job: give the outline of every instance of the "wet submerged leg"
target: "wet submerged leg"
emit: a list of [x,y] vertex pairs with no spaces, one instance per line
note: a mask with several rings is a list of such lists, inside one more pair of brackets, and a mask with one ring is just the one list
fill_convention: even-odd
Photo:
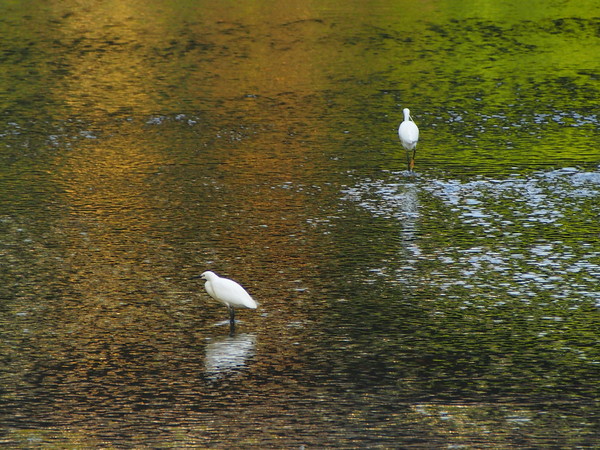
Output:
[[411,151],[409,150],[407,151],[408,169],[411,173],[414,169],[416,153],[416,147],[415,149]]
[[235,311],[233,307],[231,307],[229,308],[230,318],[230,335],[233,335],[235,332]]

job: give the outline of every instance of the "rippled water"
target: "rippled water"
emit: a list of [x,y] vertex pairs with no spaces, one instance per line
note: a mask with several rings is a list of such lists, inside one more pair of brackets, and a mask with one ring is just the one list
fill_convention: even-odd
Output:
[[[598,309],[600,305],[600,151],[598,145],[598,6],[593,2],[378,2],[338,3],[173,1],[91,4],[74,2],[13,4],[0,6],[0,163],[0,360],[0,444],[11,447],[113,447],[320,448],[325,447],[446,448],[591,448],[598,445]],[[207,269],[238,280],[260,302],[258,311],[239,310],[236,334],[229,336],[226,309],[212,301],[191,277]],[[409,173],[396,131],[406,105],[421,129],[415,173]]]
[[[592,301],[600,307],[600,293],[597,288],[600,258],[596,243],[598,237],[596,219],[600,189],[600,172],[581,172],[572,167],[546,172],[536,172],[524,177],[516,175],[501,179],[479,177],[471,181],[428,179],[407,180],[402,174],[391,174],[384,179],[366,181],[346,190],[347,198],[356,202],[375,216],[398,220],[401,224],[409,265],[392,271],[386,267],[368,269],[393,282],[427,283],[443,290],[446,296],[454,289],[459,289],[454,296],[470,306],[484,292],[488,303],[490,297],[517,298],[526,303],[542,294],[553,300],[565,299],[569,301],[569,309],[575,309]],[[450,230],[440,230],[449,245],[428,252],[419,246],[418,223],[424,219],[430,220],[436,216],[449,218],[453,224]],[[422,261],[435,261],[438,268],[424,276],[416,267]],[[423,212],[418,197],[427,197],[428,202],[439,203]],[[569,277],[578,273],[578,283],[569,283]],[[503,306],[507,303],[500,299],[496,306]],[[576,230],[564,230],[570,226],[577,226]],[[452,235],[458,236],[452,243]],[[397,179],[390,181],[389,176]]]

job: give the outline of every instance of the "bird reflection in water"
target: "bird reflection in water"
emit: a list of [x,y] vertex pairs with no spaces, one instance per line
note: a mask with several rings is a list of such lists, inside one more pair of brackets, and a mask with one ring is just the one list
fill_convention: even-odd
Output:
[[226,376],[231,375],[247,366],[247,360],[253,357],[255,353],[256,336],[252,334],[243,333],[237,335],[215,338],[206,346],[204,367],[206,375],[211,379],[215,380]]

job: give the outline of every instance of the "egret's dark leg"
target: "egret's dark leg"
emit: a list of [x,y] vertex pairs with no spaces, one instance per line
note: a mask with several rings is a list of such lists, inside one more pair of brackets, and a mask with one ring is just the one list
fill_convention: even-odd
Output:
[[233,307],[231,307],[229,308],[230,316],[230,335],[233,335],[235,332],[235,311]]
[[413,171],[415,163],[416,149],[414,149],[412,153],[412,158],[410,158],[409,165],[409,171]]

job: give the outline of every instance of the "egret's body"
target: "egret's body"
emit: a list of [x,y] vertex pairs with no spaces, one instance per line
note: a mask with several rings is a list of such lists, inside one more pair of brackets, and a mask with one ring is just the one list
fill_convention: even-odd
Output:
[[243,287],[234,281],[229,279],[220,277],[212,271],[206,271],[199,276],[206,281],[204,286],[208,294],[214,299],[228,307],[230,314],[230,324],[232,331],[235,325],[235,308],[242,307],[252,309],[257,309],[257,303],[248,293]]
[[400,140],[407,153],[407,159],[409,172],[413,170],[417,143],[419,138],[419,129],[412,119],[408,108],[403,108],[404,120],[400,125],[398,131]]

